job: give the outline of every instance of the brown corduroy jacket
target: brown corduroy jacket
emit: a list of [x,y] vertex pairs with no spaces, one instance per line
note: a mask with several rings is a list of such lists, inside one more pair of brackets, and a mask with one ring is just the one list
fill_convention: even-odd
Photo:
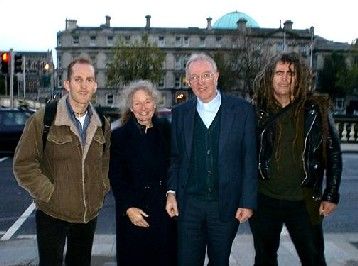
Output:
[[85,142],[82,146],[77,129],[68,114],[65,95],[58,103],[56,117],[47,136],[47,142],[44,152],[42,140],[44,109],[41,109],[28,119],[22,136],[15,151],[13,168],[15,177],[20,186],[27,190],[33,198],[38,209],[53,217],[73,223],[86,223],[96,217],[103,205],[104,197],[109,190],[108,169],[109,165],[110,127],[108,121],[103,132],[100,119],[94,108],[90,106],[92,113],[91,119],[87,129]]

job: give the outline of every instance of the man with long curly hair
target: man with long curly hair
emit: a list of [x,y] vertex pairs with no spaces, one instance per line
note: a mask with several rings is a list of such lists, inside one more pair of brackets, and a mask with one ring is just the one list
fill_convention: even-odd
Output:
[[[310,91],[312,79],[311,72],[308,67],[296,53],[284,53],[275,57],[256,78],[254,100],[256,106],[258,122],[258,146],[259,180],[258,207],[250,221],[256,254],[255,259],[255,265],[278,265],[277,252],[280,242],[280,235],[283,225],[285,224],[301,261],[302,265],[326,265],[324,254],[324,244],[322,226],[322,218],[331,214],[335,209],[339,201],[339,187],[341,178],[342,162],[339,138],[334,126],[327,97],[315,95]],[[326,186],[322,188],[324,173],[326,178]]]

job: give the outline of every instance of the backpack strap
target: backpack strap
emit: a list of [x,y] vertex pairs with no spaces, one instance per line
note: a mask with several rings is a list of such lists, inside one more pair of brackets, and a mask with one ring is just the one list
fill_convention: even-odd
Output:
[[45,110],[43,122],[43,131],[42,136],[43,150],[44,152],[45,148],[47,141],[47,136],[49,132],[51,126],[55,118],[57,111],[57,105],[58,101],[53,101],[45,105]]
[[[43,122],[43,131],[42,135],[43,151],[44,151],[46,146],[47,140],[47,136],[49,132],[51,126],[55,118],[57,111],[57,107],[58,101],[53,101],[45,105],[45,110]],[[96,110],[97,113],[101,121],[103,134],[105,133],[106,121],[107,121],[105,117],[100,111]],[[103,147],[103,151],[105,150],[106,146],[104,143]]]

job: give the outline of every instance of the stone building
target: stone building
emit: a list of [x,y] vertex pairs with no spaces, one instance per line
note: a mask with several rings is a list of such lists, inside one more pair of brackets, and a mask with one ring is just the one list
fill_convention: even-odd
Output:
[[[66,69],[70,61],[77,57],[82,56],[89,58],[95,65],[98,84],[96,103],[103,106],[117,106],[119,98],[118,93],[122,88],[111,88],[107,87],[106,66],[113,56],[113,49],[121,38],[128,45],[142,38],[143,34],[148,34],[149,40],[166,53],[166,57],[163,65],[164,75],[158,85],[164,96],[162,104],[165,107],[171,107],[176,101],[177,97],[187,97],[191,93],[185,83],[185,65],[188,57],[194,52],[203,52],[211,54],[218,52],[228,53],[234,50],[241,51],[249,39],[251,50],[260,54],[264,50],[274,53],[284,51],[295,51],[301,54],[315,71],[322,65],[320,51],[316,50],[316,45],[322,48],[327,41],[320,37],[314,35],[314,28],[304,29],[294,29],[292,21],[288,20],[276,28],[261,28],[254,19],[243,13],[236,11],[224,15],[212,24],[212,18],[206,18],[206,28],[197,27],[177,28],[151,27],[151,15],[145,16],[145,23],[143,27],[111,27],[111,17],[106,16],[105,23],[97,27],[86,27],[78,26],[77,20],[66,20],[65,30],[57,32],[57,85],[60,87],[66,74]],[[239,93],[243,91],[244,83],[240,82],[230,89]],[[342,44],[346,50],[349,45]]]

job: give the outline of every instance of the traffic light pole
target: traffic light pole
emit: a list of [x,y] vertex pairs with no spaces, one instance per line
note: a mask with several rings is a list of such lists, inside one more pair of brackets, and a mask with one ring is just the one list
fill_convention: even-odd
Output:
[[9,70],[10,76],[10,108],[13,108],[14,106],[14,101],[13,82],[13,78],[14,62],[14,55],[12,47],[10,50],[10,72]]
[[22,70],[23,78],[23,99],[25,100],[26,84],[26,76],[25,72],[26,74],[25,68],[26,64],[25,62],[26,58],[27,57],[23,56],[22,65],[23,63],[23,69],[22,67],[23,71]]

